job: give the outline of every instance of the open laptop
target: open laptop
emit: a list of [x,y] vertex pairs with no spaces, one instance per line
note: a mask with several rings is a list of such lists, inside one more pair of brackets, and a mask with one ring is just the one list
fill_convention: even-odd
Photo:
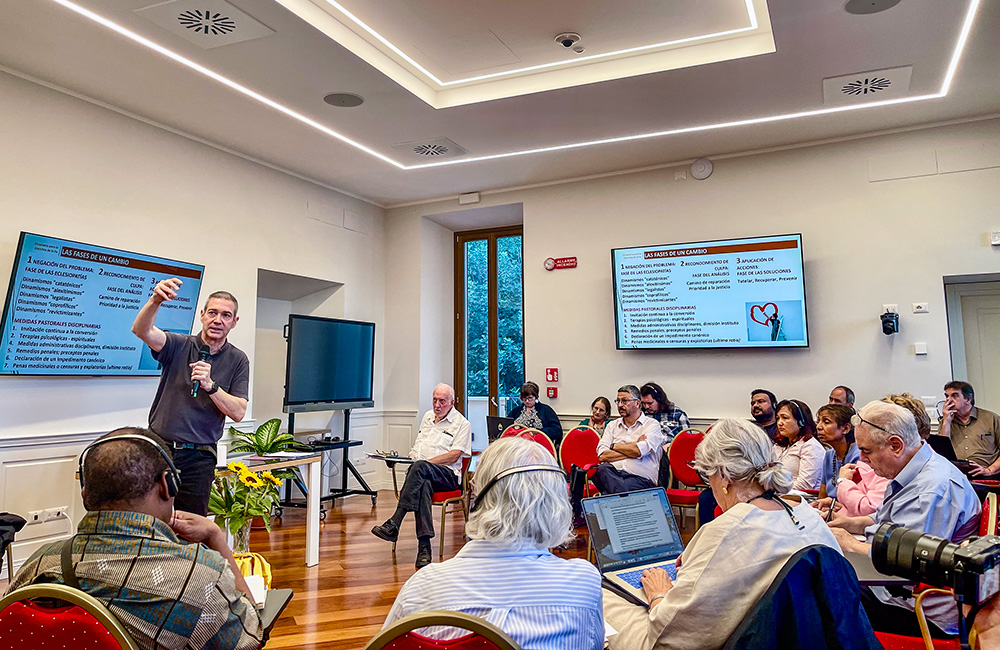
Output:
[[942,435],[932,435],[928,437],[927,441],[934,451],[951,462],[964,473],[968,473],[975,465],[971,461],[965,460],[959,460],[956,455],[950,437]]
[[657,567],[665,569],[672,579],[676,579],[676,560],[684,550],[678,527],[665,492],[661,487],[627,493],[603,495],[582,500],[582,504],[599,570],[604,578],[613,585],[639,602],[649,605],[640,581],[643,570]]
[[491,441],[498,439],[507,427],[514,423],[514,419],[512,418],[493,416],[486,416],[488,440]]

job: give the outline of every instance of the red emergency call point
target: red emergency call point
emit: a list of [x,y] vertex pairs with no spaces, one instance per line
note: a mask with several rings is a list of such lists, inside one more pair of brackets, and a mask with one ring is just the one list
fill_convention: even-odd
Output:
[[546,382],[554,383],[559,381],[559,372],[558,368],[546,368],[545,371]]
[[547,398],[558,398],[558,387],[550,386],[546,388],[547,394]]

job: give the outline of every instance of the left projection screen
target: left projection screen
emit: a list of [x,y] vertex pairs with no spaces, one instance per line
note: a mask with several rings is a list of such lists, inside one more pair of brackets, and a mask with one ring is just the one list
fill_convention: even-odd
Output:
[[0,327],[0,375],[117,375],[154,376],[160,373],[159,365],[152,357],[149,348],[131,333],[132,322],[154,287],[162,279],[177,277],[183,282],[177,298],[161,305],[156,321],[157,328],[189,334],[196,314],[204,266],[153,256],[35,234],[21,232]]

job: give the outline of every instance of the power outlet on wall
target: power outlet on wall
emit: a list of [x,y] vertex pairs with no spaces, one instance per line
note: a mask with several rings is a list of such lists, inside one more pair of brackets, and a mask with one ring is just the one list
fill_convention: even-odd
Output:
[[898,304],[882,304],[882,314],[887,312],[892,313],[898,313]]
[[69,506],[61,506],[44,510],[44,521],[50,521],[68,517],[68,512]]

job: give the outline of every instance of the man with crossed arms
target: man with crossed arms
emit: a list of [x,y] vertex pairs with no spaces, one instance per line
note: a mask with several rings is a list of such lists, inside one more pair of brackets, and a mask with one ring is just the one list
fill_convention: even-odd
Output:
[[655,487],[657,480],[664,439],[659,422],[642,413],[640,390],[634,385],[624,385],[618,389],[616,404],[621,417],[607,424],[597,448],[598,455],[601,462],[596,469],[592,481],[601,493],[619,493]]

